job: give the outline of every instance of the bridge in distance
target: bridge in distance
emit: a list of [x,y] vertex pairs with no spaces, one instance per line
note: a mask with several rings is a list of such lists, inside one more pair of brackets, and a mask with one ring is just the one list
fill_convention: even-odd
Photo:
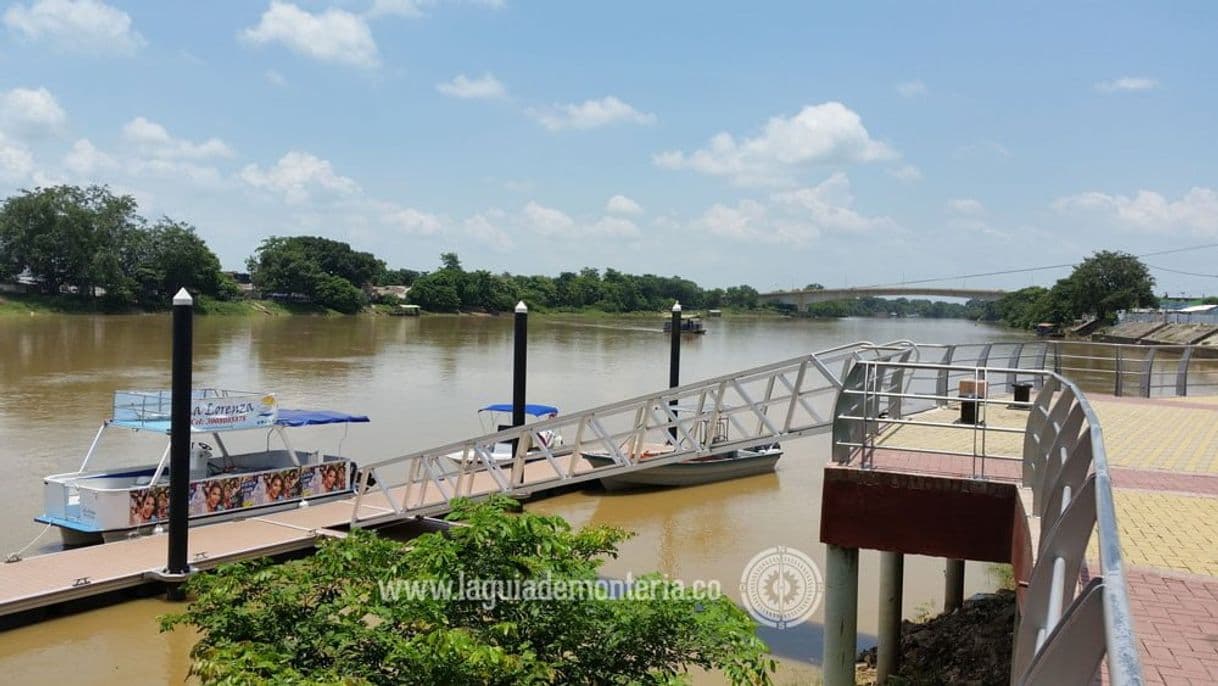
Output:
[[1004,290],[997,289],[940,288],[929,287],[865,287],[861,288],[849,288],[779,291],[760,294],[759,301],[763,303],[774,303],[794,306],[801,310],[810,304],[821,302],[852,299],[864,297],[896,296],[911,297],[915,296],[944,297],[983,300],[998,300],[1008,292]]

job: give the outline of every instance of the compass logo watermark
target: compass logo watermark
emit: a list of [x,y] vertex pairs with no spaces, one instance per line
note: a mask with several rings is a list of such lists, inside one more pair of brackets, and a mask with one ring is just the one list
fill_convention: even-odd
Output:
[[740,593],[746,609],[753,618],[764,625],[781,629],[802,623],[811,617],[820,606],[824,590],[823,576],[818,566],[807,554],[795,549],[780,546],[761,551],[748,562],[741,576]]

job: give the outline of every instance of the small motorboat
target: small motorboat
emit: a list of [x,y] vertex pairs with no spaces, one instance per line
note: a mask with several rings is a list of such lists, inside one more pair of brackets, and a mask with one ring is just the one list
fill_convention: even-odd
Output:
[[[611,491],[650,487],[672,487],[698,485],[762,474],[774,471],[783,451],[778,444],[755,449],[743,449],[687,460],[600,479],[606,490]],[[584,453],[583,457],[593,466],[598,467],[614,464],[613,457]]]
[[[672,487],[697,485],[756,475],[774,471],[783,451],[779,443],[753,448],[731,450],[617,475],[604,477],[599,480],[606,490],[612,491],[646,487]],[[598,452],[583,452],[582,457],[594,467],[604,467],[617,463],[611,455]],[[646,447],[640,457],[640,462],[672,452],[674,448],[670,439],[669,444]],[[720,417],[709,445],[726,441],[728,437],[728,421]],[[706,433],[708,421],[699,421],[692,429],[700,441]]]
[[[688,315],[681,318],[680,330],[682,334],[705,334],[706,330],[701,317],[697,315]],[[666,319],[662,330],[666,333],[671,333],[672,327],[672,323],[671,319]]]
[[[491,433],[511,428],[510,420],[513,409],[512,403],[496,403],[478,409],[478,416],[484,432]],[[499,466],[511,463],[514,457],[513,446],[510,442],[495,443],[489,457]],[[559,411],[557,407],[541,404],[525,404],[524,409],[526,416],[538,419],[549,419],[557,416]],[[551,430],[543,430],[537,433],[541,444],[553,450],[563,445],[563,438],[558,432]],[[474,454],[465,454],[457,452],[445,456],[458,467],[468,463],[480,463],[482,458]],[[534,446],[526,455],[526,461],[542,459],[545,455]]]
[[[369,422],[368,417],[332,411],[280,409],[275,394],[200,388],[192,392],[191,423],[192,442],[190,447],[189,520],[191,526],[300,506],[307,502],[328,500],[351,494],[357,465],[347,457],[300,449],[289,440],[287,428]],[[77,471],[44,477],[45,512],[34,520],[59,527],[65,546],[78,546],[148,533],[168,521],[169,509],[171,393],[167,391],[119,391],[114,394],[113,417],[102,424]],[[162,435],[165,445],[158,462],[99,469],[90,467],[106,434],[115,429]],[[265,449],[231,453],[222,434],[265,432]],[[277,437],[282,447],[272,448],[271,436]]]

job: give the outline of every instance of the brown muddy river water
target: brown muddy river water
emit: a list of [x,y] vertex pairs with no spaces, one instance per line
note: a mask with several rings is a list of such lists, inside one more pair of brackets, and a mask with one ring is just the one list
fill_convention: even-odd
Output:
[[[343,452],[358,461],[389,457],[483,433],[475,408],[511,399],[512,322],[510,317],[336,318],[304,317],[252,318],[203,317],[195,321],[195,385],[276,392],[282,406],[334,409],[370,415],[372,424],[353,425],[342,441]],[[169,385],[169,318],[152,316],[53,316],[0,318],[0,461],[5,473],[5,507],[0,510],[0,556],[22,547],[42,530],[31,518],[40,512],[43,475],[75,470],[110,406],[113,390],[159,388]],[[741,571],[756,553],[778,544],[801,550],[823,567],[824,548],[818,541],[821,468],[829,457],[827,436],[783,443],[786,452],[774,474],[698,487],[618,495],[590,489],[535,502],[529,508],[564,516],[574,524],[609,523],[637,532],[605,570],[614,577],[658,571],[683,580],[717,580],[728,595],[738,600]],[[147,598],[0,632],[0,683],[180,684],[186,675],[191,637],[183,632],[158,634],[155,618],[175,606]],[[668,339],[660,331],[661,319],[564,317],[532,316],[529,335],[529,402],[552,403],[567,413],[663,388],[668,380]],[[954,320],[853,319],[840,321],[707,319],[708,335],[683,339],[682,380],[694,381],[854,341],[975,342],[1012,339],[1010,330]],[[789,629],[761,632],[783,665],[777,683],[806,683],[821,659],[820,611],[809,622]],[[906,562],[905,616],[942,603],[943,564],[937,560],[910,557]],[[114,433],[99,465],[155,462],[162,446],[158,439]],[[860,561],[859,630],[865,640],[875,631],[878,553],[863,552]],[[966,594],[993,588],[986,565],[968,566]],[[306,429],[327,449],[343,435],[341,428]],[[29,552],[55,550],[59,539],[51,531]],[[721,683],[715,675],[698,675],[697,683]]]

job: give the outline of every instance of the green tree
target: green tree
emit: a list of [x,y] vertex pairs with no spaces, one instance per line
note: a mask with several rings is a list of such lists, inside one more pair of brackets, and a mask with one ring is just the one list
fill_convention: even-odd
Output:
[[724,297],[724,304],[730,307],[742,309],[755,309],[758,304],[758,298],[759,294],[757,290],[747,285],[740,285],[727,288]]
[[442,269],[458,271],[462,271],[462,266],[458,255],[454,252],[446,252],[441,254],[440,259],[441,259]]
[[347,280],[337,276],[326,274],[319,279],[314,293],[315,301],[324,306],[346,314],[354,314],[360,311],[367,303],[367,299],[363,291],[353,285]]
[[530,513],[508,514],[515,502],[500,497],[480,505],[458,500],[450,519],[465,524],[442,533],[425,534],[407,545],[362,531],[322,544],[315,556],[278,565],[260,562],[226,565],[213,574],[196,575],[187,584],[195,599],[184,613],[163,618],[163,629],[192,624],[202,634],[192,651],[192,672],[205,684],[493,684],[679,684],[691,668],[720,669],[733,684],[769,684],[772,665],[750,619],[725,597],[708,599],[680,593],[676,585],[654,574],[636,582],[635,589],[648,588],[651,596],[612,598],[602,593],[573,592],[566,600],[502,593],[490,602],[442,593],[394,594],[392,584],[411,580],[439,590],[476,580],[508,585],[547,584],[549,588],[594,588],[602,564],[629,534],[617,528],[597,526],[575,531],[561,518]]
[[385,270],[384,263],[371,254],[354,250],[346,243],[320,237],[298,236],[294,237],[271,237],[264,240],[246,263],[254,283],[263,293],[301,296],[321,305],[346,313],[355,313],[367,303],[361,288],[372,284]]
[[80,297],[93,297],[96,288],[121,292],[130,288],[123,266],[126,261],[122,251],[132,243],[132,234],[140,229],[136,201],[130,196],[116,196],[104,187],[56,186],[25,191],[7,199],[0,209],[0,263],[3,271],[11,275],[27,270],[40,281],[44,293],[57,294],[66,286],[73,286]]
[[442,269],[426,275],[416,280],[407,296],[409,301],[418,305],[425,310],[435,312],[454,312],[460,310],[462,303],[461,294],[462,274],[453,270]]
[[1152,307],[1157,305],[1157,299],[1153,292],[1155,281],[1144,264],[1136,257],[1128,253],[1108,251],[1099,251],[1075,267],[1069,278],[1069,300],[1075,317],[1088,314],[1106,322],[1114,320],[1116,311],[1141,307]]
[[136,279],[139,283],[139,299],[146,304],[166,304],[180,288],[213,296],[221,296],[222,273],[219,260],[190,224],[164,217],[145,232],[138,249],[140,255]]

